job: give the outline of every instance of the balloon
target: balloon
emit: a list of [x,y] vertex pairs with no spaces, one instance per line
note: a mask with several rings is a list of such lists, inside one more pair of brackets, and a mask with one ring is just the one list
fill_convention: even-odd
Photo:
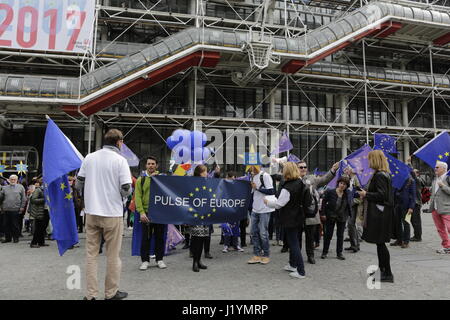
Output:
[[211,153],[210,149],[208,148],[203,148],[203,158],[205,161],[210,157]]
[[199,131],[192,131],[191,134],[191,149],[194,149],[199,148],[205,146],[207,139],[206,134],[203,133]]
[[181,145],[177,145],[173,150],[173,158],[177,164],[187,163],[190,161],[191,155],[191,151],[188,147]]
[[211,153],[209,149],[210,148],[194,148],[196,149],[192,150],[192,161],[195,163],[204,163],[209,157]]
[[201,148],[196,148],[192,150],[192,161],[195,163],[199,163],[199,162],[203,163],[203,148],[199,147]]
[[172,150],[178,143],[178,141],[174,141],[172,138],[172,136],[171,136],[167,139],[166,143],[167,147]]
[[[191,142],[190,138],[192,133],[188,130],[180,129],[174,131],[167,141],[170,139],[172,147],[171,149],[172,149],[176,146],[180,145],[181,146],[185,146],[190,149],[191,147]],[[169,143],[167,146],[170,148]]]

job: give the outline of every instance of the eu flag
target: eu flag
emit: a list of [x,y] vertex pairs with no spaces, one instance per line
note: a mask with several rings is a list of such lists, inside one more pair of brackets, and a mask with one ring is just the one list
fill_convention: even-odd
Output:
[[378,149],[383,151],[386,153],[398,153],[396,147],[396,139],[386,134],[381,134],[375,133],[374,136],[374,150]]
[[53,228],[53,237],[57,242],[59,253],[62,257],[66,250],[78,242],[78,235],[75,217],[72,192],[69,185],[67,173],[80,168],[83,158],[70,141],[63,133],[53,121],[49,118],[45,135],[43,155],[43,175],[45,196]]
[[286,132],[284,132],[282,136],[280,138],[278,146],[274,151],[272,151],[271,155],[274,155],[291,150],[292,148],[293,150],[293,146]]
[[405,182],[408,178],[412,169],[407,165],[385,152],[385,155],[388,161],[392,179],[392,186],[397,189],[401,189]]
[[347,165],[345,162],[347,161],[344,160],[340,161],[338,170],[337,171],[334,178],[327,184],[327,187],[328,189],[337,188],[337,182],[342,175],[344,174],[344,170],[347,166]]
[[373,150],[366,143],[365,145],[351,154],[345,158],[347,162],[354,170],[362,186],[366,186],[368,183],[374,171],[370,168],[368,158],[368,153]]
[[430,141],[416,151],[413,155],[414,155],[425,162],[431,167],[434,168],[436,164],[436,161],[440,161],[445,162],[450,166],[450,136],[445,130],[442,133],[438,135]]

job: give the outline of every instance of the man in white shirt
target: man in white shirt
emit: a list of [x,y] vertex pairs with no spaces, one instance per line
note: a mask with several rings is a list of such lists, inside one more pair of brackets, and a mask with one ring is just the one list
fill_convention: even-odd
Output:
[[97,267],[97,259],[102,235],[106,244],[107,267],[105,285],[105,300],[118,300],[126,298],[128,294],[118,290],[120,279],[121,265],[120,254],[123,231],[123,199],[131,195],[131,174],[127,161],[120,153],[120,149],[123,143],[123,133],[116,129],[111,129],[104,136],[104,148],[88,155],[87,155],[82,164],[77,179],[76,187],[83,192],[84,197],[86,220],[86,266],[87,294],[84,299],[87,300],[96,299],[98,294]]
[[254,256],[247,262],[250,264],[254,264],[258,263],[265,264],[271,262],[269,257],[270,253],[269,247],[268,226],[271,212],[276,211],[272,208],[269,208],[264,202],[264,197],[271,195],[275,195],[275,190],[273,186],[273,180],[269,174],[261,171],[260,166],[252,166],[252,170],[253,176],[252,180],[253,196],[253,200],[251,218],[251,231],[254,250]]

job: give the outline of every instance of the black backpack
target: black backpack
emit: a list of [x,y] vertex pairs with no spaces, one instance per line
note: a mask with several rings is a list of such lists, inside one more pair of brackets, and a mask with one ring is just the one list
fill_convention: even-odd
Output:
[[305,218],[314,218],[316,215],[318,208],[318,203],[317,198],[314,193],[311,186],[306,184],[303,182],[304,187],[302,191],[302,198],[301,209]]

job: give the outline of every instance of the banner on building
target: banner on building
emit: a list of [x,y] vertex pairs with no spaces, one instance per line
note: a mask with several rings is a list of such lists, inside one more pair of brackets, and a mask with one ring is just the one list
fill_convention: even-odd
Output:
[[232,222],[239,221],[247,218],[247,212],[251,196],[251,184],[247,181],[243,181],[196,177],[160,176],[153,176],[151,182],[149,206],[149,217],[152,222],[162,224],[172,224],[205,225],[217,223]]
[[95,16],[95,1],[91,0],[0,0],[0,47],[11,49],[42,51],[52,51],[78,53],[82,53],[92,48],[93,32]]

